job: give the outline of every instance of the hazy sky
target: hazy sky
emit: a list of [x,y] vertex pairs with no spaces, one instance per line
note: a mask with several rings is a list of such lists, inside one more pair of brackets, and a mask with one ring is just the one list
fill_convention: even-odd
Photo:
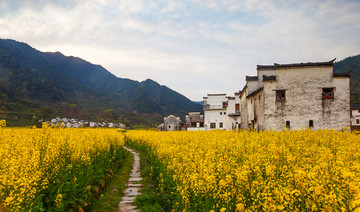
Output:
[[230,95],[244,87],[246,75],[256,75],[256,65],[261,64],[328,61],[336,57],[338,61],[350,56],[360,54],[360,0],[352,0],[211,0],[64,0],[1,0],[0,5],[0,38],[9,38],[26,43],[41,51],[59,51],[68,56],[77,56],[95,64],[100,64],[116,76],[141,81],[149,78],[169,87],[193,100],[200,100],[208,93],[226,93]]

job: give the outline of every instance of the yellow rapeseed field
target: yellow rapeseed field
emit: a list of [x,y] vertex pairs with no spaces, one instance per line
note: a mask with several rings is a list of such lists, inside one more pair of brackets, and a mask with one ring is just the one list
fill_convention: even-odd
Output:
[[249,131],[233,132],[222,131],[192,132],[164,132],[142,131],[127,131],[126,136],[127,142],[150,149],[167,169],[157,176],[159,191],[166,192],[168,180],[169,176],[176,186],[174,197],[170,207],[177,211],[320,211],[360,211],[360,136],[349,132],[335,132],[331,130],[322,130],[316,131],[304,130],[302,131],[290,131],[280,132],[276,131],[256,132]]
[[[41,209],[65,211],[69,208],[77,206],[81,208],[87,205],[86,200],[88,198],[85,194],[90,195],[96,185],[95,181],[102,178],[106,170],[101,172],[96,172],[102,167],[107,167],[110,169],[112,161],[116,159],[117,149],[122,147],[124,141],[121,133],[114,129],[67,129],[46,127],[42,129],[8,128],[3,127],[0,132],[0,209],[1,205],[10,211],[37,211]],[[97,165],[97,161],[101,161],[101,164]],[[88,176],[97,176],[90,179]]]

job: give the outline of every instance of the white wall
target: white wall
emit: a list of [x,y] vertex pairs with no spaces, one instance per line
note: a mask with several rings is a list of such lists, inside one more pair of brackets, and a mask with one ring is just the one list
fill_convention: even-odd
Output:
[[[224,113],[226,113],[226,109],[221,109],[223,110],[205,110],[204,113],[205,115],[204,126],[206,130],[213,130],[211,129],[210,128],[210,123],[216,123],[216,129],[222,129],[226,129],[226,119],[227,115]],[[223,123],[223,127],[221,128],[220,127],[220,123]],[[220,114],[221,112],[221,116]]]
[[[226,129],[226,108],[223,108],[223,102],[227,102],[229,100],[226,98],[226,94],[220,94],[216,95],[212,94],[208,94],[207,97],[207,104],[210,105],[210,109],[208,109],[204,108],[204,126],[206,130],[211,130],[210,125],[211,123],[215,123],[215,129]],[[222,127],[220,127],[220,123],[222,123]]]
[[260,70],[257,71],[258,75],[258,88],[259,88],[263,86],[263,77],[264,75],[269,76],[275,76],[276,73],[275,70],[262,70],[258,71]]
[[[300,129],[309,126],[309,120],[313,120],[314,124],[314,130],[325,128],[326,129],[339,127],[340,130],[345,127],[349,127],[350,115],[350,101],[349,78],[333,78],[333,71],[332,67],[309,67],[305,68],[276,69],[276,81],[264,82],[265,129],[280,129],[285,126],[286,121],[290,121],[290,125],[292,129]],[[322,100],[322,87],[336,87],[335,98],[330,100]],[[286,89],[286,102],[276,102],[276,90]]]
[[247,130],[249,126],[248,117],[248,105],[247,100],[246,96],[247,98],[248,92],[247,86],[245,86],[240,97],[240,112],[241,116],[240,117],[240,121],[241,129],[246,130]]
[[250,80],[246,82],[248,88],[248,92],[249,94],[256,90],[257,90],[258,86],[258,81],[254,80]]
[[225,102],[227,101],[226,94],[218,95],[211,95],[211,94],[207,96],[207,104],[212,105],[221,105],[222,107],[224,100]]
[[[239,115],[235,115],[236,113],[236,106],[234,105],[239,104],[240,106],[240,100],[239,95],[235,95],[235,98],[233,99],[229,99],[228,101],[228,105],[226,109],[226,116],[227,114],[226,121],[226,130],[232,130],[237,129],[237,125],[240,124],[240,117]],[[239,109],[240,111],[240,108]]]
[[189,127],[188,126],[187,131],[205,131],[205,127]]

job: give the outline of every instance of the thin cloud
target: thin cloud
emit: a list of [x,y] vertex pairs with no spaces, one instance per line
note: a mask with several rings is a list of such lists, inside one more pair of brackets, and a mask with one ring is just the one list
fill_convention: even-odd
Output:
[[216,1],[212,0],[195,0],[173,1],[157,0],[153,1],[137,0],[104,0],[56,1],[34,0],[25,1],[15,0],[8,0],[0,2],[0,37],[14,39],[25,42],[43,51],[60,51],[65,54],[81,57],[91,62],[102,65],[115,75],[140,81],[150,78],[175,90],[194,100],[199,100],[209,92],[225,92],[231,95],[243,87],[245,75],[256,75],[256,64],[265,64],[329,60],[335,57],[342,59],[349,56],[359,54],[360,35],[360,14],[360,2],[348,0],[340,3],[334,0],[320,0],[308,1],[286,0],[277,1],[245,0],[241,1],[233,0]]

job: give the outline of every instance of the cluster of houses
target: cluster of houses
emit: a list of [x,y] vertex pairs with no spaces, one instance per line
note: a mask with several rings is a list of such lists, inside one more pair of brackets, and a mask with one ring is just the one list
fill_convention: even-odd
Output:
[[59,118],[52,119],[48,122],[49,126],[54,125],[52,126],[61,127],[72,128],[91,127],[100,127],[119,128],[126,128],[126,126],[125,125],[120,123],[106,122],[89,122],[85,120],[80,120],[80,121],[74,118],[61,118],[57,117]]
[[[350,72],[337,74],[332,71],[335,59],[327,62],[317,62],[286,64],[257,65],[257,76],[246,76],[246,83],[243,89],[239,92],[235,92],[233,97],[230,97],[225,94],[208,94],[203,99],[203,104],[204,116],[197,112],[191,112],[186,117],[186,123],[182,123],[179,117],[165,117],[163,125],[158,130],[203,130],[224,129],[229,130],[244,129],[242,130],[251,129],[258,131],[265,130],[300,129],[310,128],[315,130],[332,128],[336,130],[340,130],[358,125],[360,128],[360,113],[358,110],[350,111]],[[167,119],[172,120],[167,122]]]

